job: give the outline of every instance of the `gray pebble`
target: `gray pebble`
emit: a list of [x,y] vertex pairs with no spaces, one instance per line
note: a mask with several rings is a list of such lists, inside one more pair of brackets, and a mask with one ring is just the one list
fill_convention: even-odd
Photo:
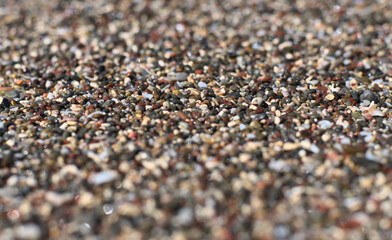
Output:
[[371,91],[370,90],[366,90],[361,94],[360,99],[362,101],[363,101],[367,100],[371,102],[371,101],[378,102],[379,100],[378,96]]

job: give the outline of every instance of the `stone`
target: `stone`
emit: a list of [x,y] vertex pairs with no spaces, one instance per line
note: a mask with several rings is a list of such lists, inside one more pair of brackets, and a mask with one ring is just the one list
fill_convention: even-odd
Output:
[[369,90],[365,90],[360,96],[360,100],[363,101],[367,100],[371,102],[373,101],[377,103],[379,100],[378,96],[371,91]]

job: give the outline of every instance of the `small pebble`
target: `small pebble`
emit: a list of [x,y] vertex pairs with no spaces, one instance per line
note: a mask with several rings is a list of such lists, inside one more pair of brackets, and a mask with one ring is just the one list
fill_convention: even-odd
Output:
[[97,185],[99,185],[114,181],[115,180],[117,176],[113,171],[110,171],[106,170],[108,171],[103,171],[96,173],[89,177],[88,181],[92,184]]
[[198,84],[199,88],[206,88],[207,86],[207,84],[203,82],[199,82]]
[[326,120],[323,120],[318,122],[318,127],[322,129],[328,129],[332,127],[333,125],[330,121]]
[[31,223],[29,223],[27,224],[21,225],[16,227],[14,230],[16,238],[25,240],[32,239],[40,239],[41,237],[41,230],[39,226],[35,224]]
[[374,101],[374,102],[378,102],[379,100],[378,96],[371,91],[370,90],[366,90],[361,94],[360,99],[362,101],[363,101],[367,100],[371,102]]

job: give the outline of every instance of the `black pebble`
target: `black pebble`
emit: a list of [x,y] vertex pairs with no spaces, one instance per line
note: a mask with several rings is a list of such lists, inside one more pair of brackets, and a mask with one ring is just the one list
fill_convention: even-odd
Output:
[[11,104],[9,100],[7,98],[1,97],[0,98],[0,107],[5,108],[9,108]]

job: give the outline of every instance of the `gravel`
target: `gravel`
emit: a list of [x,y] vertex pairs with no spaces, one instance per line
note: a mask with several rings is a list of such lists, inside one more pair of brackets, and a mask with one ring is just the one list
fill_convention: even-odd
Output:
[[313,239],[390,239],[392,235],[392,119],[391,89],[392,85],[392,2],[383,0],[341,1],[270,0],[264,1],[159,1],[95,0],[78,1],[2,0],[0,7],[0,239],[286,239],[290,240]]

